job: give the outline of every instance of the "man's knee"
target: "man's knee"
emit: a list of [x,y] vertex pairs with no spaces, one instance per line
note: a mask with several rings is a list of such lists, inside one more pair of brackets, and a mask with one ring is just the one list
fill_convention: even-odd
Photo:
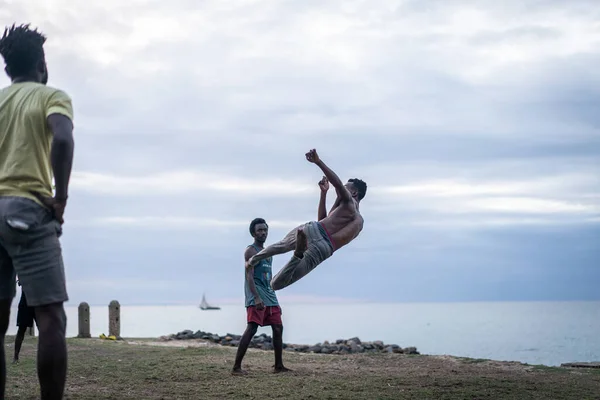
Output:
[[36,322],[37,322],[40,335],[47,332],[60,332],[64,334],[66,330],[66,315],[62,302],[48,305],[35,307]]
[[250,335],[254,336],[256,333],[258,329],[258,324],[257,324],[253,322],[249,322],[246,330]]
[[281,336],[283,332],[283,325],[273,325],[272,327],[274,337],[275,336]]

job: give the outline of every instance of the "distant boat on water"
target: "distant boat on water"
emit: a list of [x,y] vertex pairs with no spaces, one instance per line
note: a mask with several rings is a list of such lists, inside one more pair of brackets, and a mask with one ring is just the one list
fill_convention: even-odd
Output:
[[216,306],[212,306],[207,302],[204,293],[200,304],[200,308],[203,310],[220,310],[220,307]]

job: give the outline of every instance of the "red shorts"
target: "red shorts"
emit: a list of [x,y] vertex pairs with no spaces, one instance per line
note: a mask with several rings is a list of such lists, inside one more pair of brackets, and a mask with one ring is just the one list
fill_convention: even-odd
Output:
[[280,306],[267,306],[261,310],[257,310],[256,306],[247,306],[247,323],[253,322],[261,326],[278,325],[282,325],[281,317],[282,313]]

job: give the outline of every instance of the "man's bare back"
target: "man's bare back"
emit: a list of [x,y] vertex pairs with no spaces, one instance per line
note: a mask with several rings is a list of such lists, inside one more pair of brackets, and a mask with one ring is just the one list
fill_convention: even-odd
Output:
[[322,220],[320,222],[330,235],[334,246],[334,250],[337,250],[349,243],[359,235],[363,228],[364,220],[360,213],[357,201],[353,199],[349,202],[342,202],[330,212],[328,216]]

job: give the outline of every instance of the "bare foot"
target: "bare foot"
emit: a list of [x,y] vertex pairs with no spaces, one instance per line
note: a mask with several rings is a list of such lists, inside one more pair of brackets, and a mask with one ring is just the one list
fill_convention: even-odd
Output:
[[249,373],[239,368],[233,368],[233,370],[231,372],[232,375],[246,375]]
[[303,230],[303,228],[299,228],[297,232],[296,242],[296,246],[295,250],[294,255],[299,258],[303,258],[304,253],[307,249],[307,239],[306,235]]
[[278,366],[280,367],[274,367],[273,373],[279,373],[292,372],[294,371],[283,366]]

